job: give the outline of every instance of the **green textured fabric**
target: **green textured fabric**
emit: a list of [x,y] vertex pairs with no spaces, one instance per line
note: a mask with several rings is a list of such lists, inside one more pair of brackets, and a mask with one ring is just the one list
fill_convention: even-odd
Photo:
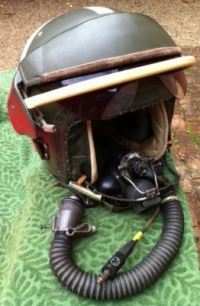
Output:
[[[133,305],[142,306],[146,305],[171,306],[199,306],[200,296],[199,284],[200,283],[197,254],[191,222],[186,201],[182,190],[178,187],[177,192],[183,206],[185,218],[185,234],[179,253],[168,269],[156,283],[140,294],[124,300],[103,302],[85,299],[70,292],[63,288],[53,275],[49,266],[49,246],[53,236],[50,230],[42,230],[40,226],[47,226],[51,225],[52,216],[57,213],[59,200],[67,196],[67,191],[53,186],[54,179],[31,146],[30,141],[27,137],[16,134],[12,128],[7,116],[6,102],[14,71],[0,72],[0,191],[0,228],[1,232],[0,241],[0,306],[18,305],[23,306],[34,305],[49,306],[53,305],[57,306],[98,305]],[[141,227],[148,218],[148,213],[137,216],[130,211],[118,213],[111,213],[103,207],[86,210],[83,221],[97,226],[97,232],[93,236],[76,240],[73,249],[74,260],[78,265],[86,270],[99,274],[100,269],[119,247],[124,245]],[[154,246],[161,232],[162,226],[162,215],[159,215],[155,222],[137,245],[135,251],[128,259],[123,269],[128,269],[140,261]],[[168,158],[173,165],[171,154]]]

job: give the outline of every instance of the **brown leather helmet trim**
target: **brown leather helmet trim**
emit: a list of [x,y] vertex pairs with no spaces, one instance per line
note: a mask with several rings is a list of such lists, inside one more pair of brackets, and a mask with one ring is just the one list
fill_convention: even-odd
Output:
[[77,66],[48,73],[44,74],[40,76],[40,83],[45,83],[57,80],[58,79],[69,78],[82,75],[88,74],[110,69],[123,67],[127,65],[131,65],[136,64],[142,62],[157,60],[164,58],[174,57],[177,56],[181,56],[181,49],[178,47],[167,47],[161,48],[153,49],[141,52],[138,52],[117,57],[105,59],[100,60]]

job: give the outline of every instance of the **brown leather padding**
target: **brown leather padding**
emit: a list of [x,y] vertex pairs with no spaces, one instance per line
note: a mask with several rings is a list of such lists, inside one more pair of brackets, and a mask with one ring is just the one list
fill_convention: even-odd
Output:
[[131,151],[134,152],[132,151],[140,152],[146,155],[146,156],[154,158],[156,160],[160,159],[164,154],[167,148],[168,139],[169,131],[169,126],[168,119],[164,103],[158,103],[151,107],[149,107],[149,110],[151,118],[152,125],[153,135],[146,140],[141,142],[142,143],[137,143],[131,142],[120,135],[117,135],[116,138],[122,144]]

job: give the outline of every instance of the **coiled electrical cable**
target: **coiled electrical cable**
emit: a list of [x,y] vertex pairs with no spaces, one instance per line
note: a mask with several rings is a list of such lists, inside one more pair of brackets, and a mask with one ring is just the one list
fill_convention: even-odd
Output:
[[50,252],[50,263],[52,270],[60,283],[71,291],[86,298],[101,300],[111,300],[124,298],[136,294],[145,289],[155,282],[166,269],[177,253],[179,249],[182,240],[184,228],[184,221],[182,208],[177,198],[172,196],[163,199],[163,203],[161,206],[161,210],[163,213],[163,229],[159,240],[151,252],[137,265],[133,268],[123,273],[118,273],[114,279],[108,279],[100,285],[97,281],[98,277],[90,273],[88,273],[77,267],[72,258],[72,241],[70,237],[66,236],[64,232],[60,231],[55,232],[54,238],[51,245]]

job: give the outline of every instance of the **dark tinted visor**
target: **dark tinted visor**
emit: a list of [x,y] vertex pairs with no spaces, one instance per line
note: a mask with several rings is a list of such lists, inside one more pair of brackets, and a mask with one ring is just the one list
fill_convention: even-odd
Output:
[[87,120],[106,120],[140,109],[147,107],[160,102],[164,102],[174,97],[179,99],[183,98],[186,92],[186,82],[184,73],[181,71],[172,73],[164,74],[158,76],[154,76],[123,84],[115,87],[92,92],[64,100],[59,102],[64,107],[81,118]]
[[[91,92],[66,99],[57,102],[69,111],[75,114],[83,120],[108,120],[113,118],[136,110],[145,108],[157,103],[167,101],[172,98],[176,98],[180,99],[183,98],[186,92],[186,85],[185,76],[183,71],[177,71],[169,73],[161,74],[118,85],[114,87]],[[70,86],[71,84],[78,83],[85,80],[92,79],[99,76],[112,73],[117,71],[117,69],[106,72],[102,72],[54,82],[38,85],[36,88],[43,92],[64,86]]]
[[78,116],[83,119],[90,120],[106,120],[111,119],[117,116],[122,115],[130,111],[135,97],[136,91],[137,93],[138,82],[131,82],[133,83],[126,84],[122,86],[92,92],[79,96],[78,96],[61,101],[59,103],[68,110],[72,112]]

